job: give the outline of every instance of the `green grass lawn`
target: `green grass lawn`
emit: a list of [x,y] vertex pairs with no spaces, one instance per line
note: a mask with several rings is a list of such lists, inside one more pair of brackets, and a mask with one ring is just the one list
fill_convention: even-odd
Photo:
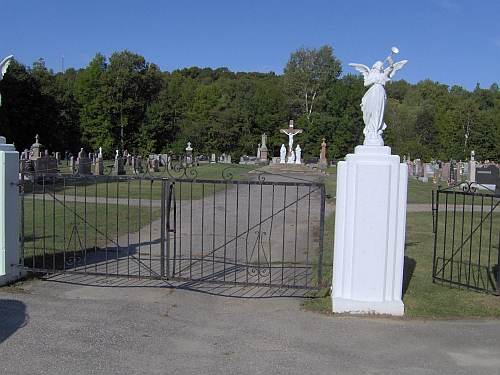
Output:
[[25,265],[32,268],[47,269],[62,269],[65,258],[72,257],[75,252],[81,253],[89,249],[100,248],[106,246],[115,247],[113,240],[127,233],[133,233],[138,231],[160,217],[160,208],[144,206],[140,207],[134,206],[110,204],[106,205],[93,202],[63,202],[52,200],[46,201],[42,200],[28,199],[24,201],[24,223],[19,222],[24,228],[24,253]]

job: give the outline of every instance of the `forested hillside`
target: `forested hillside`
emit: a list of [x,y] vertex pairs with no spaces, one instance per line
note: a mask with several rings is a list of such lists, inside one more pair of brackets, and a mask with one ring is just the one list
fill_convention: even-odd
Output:
[[[244,154],[255,155],[263,133],[267,134],[269,154],[278,157],[281,144],[287,142],[287,137],[279,132],[292,118],[296,127],[305,131],[294,140],[302,147],[303,157],[319,156],[322,138],[326,138],[328,159],[341,159],[363,141],[363,123],[360,103],[365,91],[362,76],[352,73],[335,57],[332,47],[327,45],[318,49],[302,47],[291,54],[282,74],[253,72],[232,72],[225,68],[186,68],[169,72],[160,70],[157,65],[130,51],[116,52],[108,58],[98,53],[85,69],[68,69],[60,74],[46,68],[43,58],[27,67],[13,60],[0,85],[2,104],[0,108],[0,133],[20,151],[30,147],[37,133],[43,146],[51,151],[69,151],[75,154],[81,148],[94,153],[101,146],[106,156],[111,156],[115,150],[127,150],[131,153],[180,153],[189,141],[197,154],[231,154],[236,161]],[[476,160],[500,160],[500,92],[496,82],[486,89],[478,86],[472,93],[459,86],[448,86],[428,79],[412,85],[403,80],[396,80],[386,85],[388,99],[385,116],[388,127],[383,136],[386,145],[391,146],[393,154],[408,155],[413,159],[467,160],[471,150],[476,150]]]

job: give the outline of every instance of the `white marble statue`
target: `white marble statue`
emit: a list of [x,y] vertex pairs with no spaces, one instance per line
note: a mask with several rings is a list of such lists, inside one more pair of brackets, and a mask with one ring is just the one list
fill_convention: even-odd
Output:
[[[0,68],[1,72],[0,81],[2,80],[5,73],[13,57],[12,55],[11,55],[2,60],[2,61],[0,64]],[[1,94],[0,96],[0,106],[1,104]]]
[[287,163],[294,163],[295,159],[295,153],[292,149],[290,157],[288,158]]
[[297,144],[295,151],[295,163],[297,164],[301,164],[301,149],[299,144]]
[[286,161],[286,149],[284,144],[282,144],[280,151],[280,159],[281,163],[285,163]]
[[349,64],[364,75],[364,84],[366,87],[371,86],[362,99],[361,105],[363,113],[363,118],[365,125],[364,131],[365,137],[364,145],[378,145],[383,146],[382,132],[386,127],[384,120],[384,114],[386,99],[385,85],[394,75],[398,71],[407,63],[407,59],[393,64],[392,54],[399,52],[397,48],[393,47],[390,56],[385,60],[389,62],[389,67],[384,69],[384,63],[378,60],[370,69],[366,66],[362,64],[351,63]]

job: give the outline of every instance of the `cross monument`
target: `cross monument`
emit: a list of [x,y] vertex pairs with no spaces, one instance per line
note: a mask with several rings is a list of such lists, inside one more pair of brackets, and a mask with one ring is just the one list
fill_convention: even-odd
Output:
[[294,129],[294,121],[290,119],[289,128],[287,129],[280,129],[280,132],[288,135],[289,139],[289,144],[288,155],[286,156],[290,157],[292,156],[293,146],[293,137],[297,134],[301,133],[304,131],[301,129]]

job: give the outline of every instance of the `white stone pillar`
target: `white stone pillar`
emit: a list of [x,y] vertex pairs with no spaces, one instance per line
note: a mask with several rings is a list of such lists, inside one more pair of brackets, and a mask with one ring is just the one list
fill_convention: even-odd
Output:
[[472,159],[469,163],[469,182],[472,184],[470,185],[474,187],[476,186],[475,181],[476,183],[476,162],[473,160]]
[[19,213],[18,209],[19,189],[17,184],[19,180],[19,154],[12,144],[6,144],[6,137],[0,137],[0,285],[4,285],[23,276],[21,270],[18,266],[19,258],[19,222],[18,217]]
[[402,301],[402,291],[407,194],[407,165],[400,162],[400,157],[392,154],[389,146],[357,146],[354,154],[347,155],[346,160],[338,163],[337,176],[337,192],[332,297],[333,312],[357,314],[370,313],[398,315],[404,315],[404,305]]

